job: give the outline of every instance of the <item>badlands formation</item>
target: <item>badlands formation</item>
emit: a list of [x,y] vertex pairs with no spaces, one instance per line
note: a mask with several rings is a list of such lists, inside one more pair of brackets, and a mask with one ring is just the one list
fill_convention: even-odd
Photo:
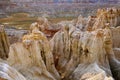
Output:
[[22,41],[9,45],[9,41],[4,31],[3,26],[0,26],[0,52],[1,50],[0,57],[1,57],[0,64],[0,75],[1,79],[0,80],[120,80],[120,10],[115,8],[109,8],[105,9],[99,9],[96,14],[96,16],[90,16],[86,18],[85,18],[80,15],[77,19],[70,21],[63,21],[58,23],[54,26],[45,18],[44,17],[38,18],[37,22],[31,24],[30,29],[28,33],[22,37]]

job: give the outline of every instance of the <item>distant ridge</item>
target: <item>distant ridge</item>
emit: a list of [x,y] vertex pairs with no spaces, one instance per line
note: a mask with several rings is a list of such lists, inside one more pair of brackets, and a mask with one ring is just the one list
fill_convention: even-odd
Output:
[[5,17],[12,13],[25,12],[32,14],[32,16],[42,16],[40,15],[46,14],[50,16],[55,17],[77,16],[80,14],[85,15],[83,16],[87,16],[89,14],[94,13],[93,10],[95,11],[96,10],[99,8],[114,7],[120,7],[120,0],[0,0],[0,17]]
[[[120,2],[120,0],[9,0],[12,2],[35,2],[48,3],[116,3]],[[7,0],[2,0],[5,1]]]

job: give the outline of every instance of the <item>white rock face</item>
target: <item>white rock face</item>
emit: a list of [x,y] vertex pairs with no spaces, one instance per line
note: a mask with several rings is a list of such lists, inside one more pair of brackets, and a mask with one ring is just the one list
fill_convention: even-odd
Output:
[[[114,80],[113,77],[117,80],[119,80],[120,78],[120,74],[119,76],[120,71],[119,66],[120,68],[120,62],[116,59],[114,55],[114,51],[116,51],[115,54],[119,54],[119,27],[113,28],[110,27],[117,25],[117,21],[115,19],[118,15],[119,14],[115,13],[117,9],[109,9],[111,10],[107,9],[106,10],[103,9],[99,10],[96,17],[82,18],[84,17],[79,16],[79,18],[75,21],[65,21],[61,22],[62,28],[52,37],[50,41],[48,41],[48,40],[44,33],[40,32],[45,31],[46,27],[49,27],[47,20],[41,19],[37,23],[33,23],[31,27],[30,26],[30,30],[29,34],[23,36],[22,41],[23,42],[16,43],[11,45],[10,48],[9,55],[7,60],[8,64],[17,70],[21,73],[17,76],[15,76],[15,80],[20,75],[20,79],[33,80]],[[85,27],[83,31],[80,26]],[[5,69],[1,69],[2,72]],[[7,77],[11,79],[11,77],[7,76]],[[46,24],[44,24],[44,20],[45,21]],[[93,22],[90,20],[94,20]],[[113,52],[113,48],[114,46],[114,50]],[[16,73],[14,70],[12,71]],[[9,68],[8,71],[10,70]]]
[[[69,78],[72,80],[77,80],[81,79],[82,76],[87,73],[87,70],[81,68],[80,69],[78,65],[80,65],[84,68],[87,68],[84,66],[88,66],[89,68],[90,64],[91,64],[95,63],[98,67],[99,68],[98,71],[99,73],[99,69],[103,71],[104,71],[106,77],[107,77],[106,75],[112,76],[108,60],[106,55],[106,51],[104,46],[104,42],[109,39],[111,40],[110,35],[106,35],[109,34],[111,32],[109,28],[102,29],[98,29],[94,31],[88,32],[90,31],[85,31],[85,32],[77,30],[71,27],[67,26],[65,26],[62,31],[57,32],[51,40],[50,42],[51,44],[52,50],[54,57],[55,62],[57,69],[61,75],[61,77],[65,80]],[[73,75],[74,75],[78,77],[77,79],[73,77],[69,77]],[[74,74],[74,73],[76,70],[80,73],[77,74]],[[83,74],[82,75],[79,71],[82,71]],[[68,32],[73,31],[70,33]],[[94,69],[93,72],[95,71]],[[97,74],[99,74],[98,72]],[[100,72],[101,74],[101,71]]]
[[[73,73],[72,77],[71,75],[71,80],[85,80],[83,79],[88,80],[115,80],[111,77],[107,77],[106,72],[99,67],[96,63],[92,63],[94,64],[79,64],[78,66]],[[89,66],[88,67],[88,65],[89,65]]]
[[[2,62],[0,62],[0,77],[4,79],[3,80],[5,79],[10,80],[26,80],[25,77],[22,76],[18,71],[6,64]],[[2,80],[1,78],[0,80]]]
[[[114,34],[111,32],[111,30],[109,29],[110,27],[115,26],[117,25],[116,22],[118,22],[114,19],[117,18],[118,15],[117,13],[114,13],[115,12],[114,9],[111,9],[107,11],[107,10],[104,10],[104,9],[100,11],[100,13],[98,12],[98,15],[97,15],[96,19],[94,18],[94,22],[91,22],[88,20],[89,25],[85,26],[86,29],[83,30],[81,30],[81,28],[76,27],[72,26],[71,27],[69,25],[64,25],[63,30],[62,30],[56,33],[53,38],[51,39],[50,43],[51,43],[51,46],[52,46],[52,51],[54,56],[54,60],[55,60],[56,67],[57,69],[61,75],[61,77],[63,78],[63,80],[66,80],[66,79],[71,79],[71,80],[79,80],[79,79],[82,80],[83,77],[82,76],[86,74],[89,74],[91,71],[89,72],[89,69],[91,69],[90,65],[95,63],[97,65],[97,67],[94,67],[95,65],[93,65],[94,68],[93,68],[93,74],[96,73],[96,77],[90,76],[90,77],[84,76],[84,78],[89,80],[89,78],[91,79],[97,79],[97,78],[101,78],[101,80],[108,79],[113,80],[111,70],[109,65],[108,56],[106,56],[109,50],[112,48],[112,46],[109,46],[110,43],[112,45],[112,35]],[[79,17],[77,23],[75,24],[79,25],[83,27],[82,23],[83,24],[83,20],[85,19],[80,16],[80,18]],[[88,30],[89,25],[94,25],[91,27],[91,29]],[[118,44],[115,41],[113,41],[114,43],[113,44],[116,43],[117,46]],[[88,70],[87,69],[84,69],[84,68],[88,67]],[[110,14],[113,14],[112,16],[110,16]],[[104,75],[104,77],[100,77],[101,76]],[[96,68],[97,68],[98,71],[96,71]],[[113,13],[110,13],[110,12],[113,12]],[[112,17],[112,18],[109,18],[109,17]],[[90,77],[93,77],[93,78],[90,78]],[[113,21],[112,23],[111,21]],[[113,38],[114,40],[115,38]],[[80,65],[79,67],[78,65]],[[77,74],[76,72],[78,72]],[[97,74],[96,72],[98,72]],[[97,77],[98,75],[99,77]],[[109,77],[110,75],[111,77]],[[118,33],[118,32],[115,32]],[[82,68],[83,67],[83,69]]]
[[51,52],[48,40],[47,39],[44,34],[39,31],[32,30],[34,31],[31,34],[27,35],[26,34],[23,38],[23,42],[21,43],[16,43],[10,46],[10,50],[9,54],[8,63],[13,67],[19,71],[25,76],[27,80],[40,80],[38,79],[47,80],[59,80],[60,78],[58,73],[56,69],[55,68],[53,58],[52,52]]

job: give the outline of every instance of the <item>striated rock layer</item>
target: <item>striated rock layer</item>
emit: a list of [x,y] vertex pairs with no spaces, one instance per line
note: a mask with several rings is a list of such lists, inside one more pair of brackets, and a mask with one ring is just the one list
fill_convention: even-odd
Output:
[[0,62],[0,80],[26,80],[25,77],[22,76],[18,71],[6,64],[2,62]]
[[[117,27],[115,26],[119,25],[119,10],[113,8],[114,9],[102,9],[101,8],[100,13],[98,9],[97,17],[91,17],[87,18],[90,20],[86,20],[88,22],[84,22],[85,20],[83,17],[79,16],[78,20],[76,24],[76,25],[80,25],[78,27],[76,26],[72,26],[68,24],[65,25],[61,31],[57,32],[51,40],[52,52],[53,52],[55,64],[57,69],[61,75],[61,76],[63,79],[64,80],[70,79],[71,80],[81,80],[83,79],[88,80],[86,79],[95,80],[99,79],[102,80],[106,79],[109,80],[113,80],[111,72],[111,68],[113,68],[116,66],[114,65],[111,66],[114,62],[112,63],[113,62],[109,61],[107,54],[105,53],[108,53],[107,50],[106,46],[108,46],[110,42],[111,46],[112,44],[112,38],[113,40],[113,45],[119,45],[119,39],[117,42],[117,40],[115,41],[116,38],[120,39],[119,36],[118,38],[119,33],[118,26],[117,29],[118,31],[112,31],[115,30],[110,28],[113,27]],[[115,72],[119,75],[119,70],[116,71],[114,72],[112,72],[114,77],[116,80],[119,80],[119,77],[116,79],[114,75],[115,75]],[[83,25],[87,23],[90,23],[85,26]],[[114,13],[117,11],[118,11],[118,13]],[[94,21],[92,22],[91,20],[93,19]],[[110,67],[109,65],[109,62],[110,62]],[[114,34],[117,33],[117,35]],[[113,34],[113,38],[112,36]],[[112,71],[114,71],[113,69]],[[94,76],[96,77],[93,77]]]
[[36,29],[33,29],[32,33],[29,34],[24,36],[23,39],[22,43],[16,43],[12,45],[11,44],[9,55],[8,61],[11,66],[15,68],[23,74],[27,79],[28,80],[40,80],[38,79],[47,80],[59,80],[60,78],[58,73],[54,65],[53,57],[52,53],[50,49],[49,43],[45,35],[41,32],[35,28]]
[[[108,60],[106,55],[106,51],[104,47],[104,42],[105,42],[104,38],[107,37],[111,37],[109,36],[105,35],[110,33],[110,32],[110,29],[99,29],[91,32],[87,31],[84,32],[75,30],[74,29],[72,33],[68,33],[73,29],[72,27],[71,29],[67,26],[66,25],[63,31],[60,31],[54,35],[53,39],[51,39],[51,44],[54,57],[54,62],[55,60],[56,67],[61,75],[62,78],[66,80],[68,77],[72,80],[77,80],[82,79],[82,76],[88,73],[97,75],[97,74],[101,73],[103,76],[103,72],[105,77],[103,79],[107,77],[108,76],[112,76]],[[66,31],[69,30],[71,30],[70,31]],[[88,69],[85,68],[88,67]],[[105,33],[108,32],[109,32],[109,33]],[[94,72],[91,72],[92,71]]]
[[[36,22],[31,25],[29,33],[23,36],[22,38],[22,42],[18,42],[11,45],[10,48],[9,55],[7,61],[8,64],[13,67],[12,72],[18,74],[19,79],[16,79],[16,75],[15,74],[13,78],[16,80],[69,80],[120,80],[120,68],[119,70],[120,65],[119,58],[120,46],[119,37],[120,31],[119,27],[116,27],[119,25],[120,11],[119,9],[112,8],[108,9],[99,9],[96,16],[90,16],[87,18],[85,18],[80,15],[76,20],[68,21],[63,21],[58,23],[59,27],[57,26],[53,29],[54,28],[50,26],[50,24],[46,18],[40,18],[39,17],[38,22]],[[49,41],[44,33],[48,33],[48,31],[56,31],[51,35],[55,34],[52,38],[52,35]],[[2,50],[8,50],[4,46]],[[7,70],[11,70],[11,68],[7,67]],[[0,67],[6,66],[4,65],[0,65]],[[1,69],[0,71],[2,71],[5,69]],[[8,72],[6,71],[4,72],[8,74]],[[3,79],[4,77],[0,75]],[[16,69],[17,71],[13,70]]]
[[2,25],[0,25],[0,58],[4,59],[8,58],[9,48],[9,42],[6,34],[4,30],[4,26]]

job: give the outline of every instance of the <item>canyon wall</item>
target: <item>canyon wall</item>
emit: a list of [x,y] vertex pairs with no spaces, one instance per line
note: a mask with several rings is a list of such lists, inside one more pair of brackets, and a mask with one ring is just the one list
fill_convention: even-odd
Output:
[[[119,55],[120,49],[120,42],[119,38],[120,30],[120,26],[119,28],[120,22],[119,20],[120,16],[120,10],[116,8],[109,8],[105,9],[100,9],[98,10],[96,15],[94,16],[90,16],[86,18],[80,15],[78,18],[71,21],[65,21],[59,22],[55,28],[51,24],[47,19],[47,18],[40,17],[37,21],[30,26],[30,28],[29,32],[22,37],[22,41],[21,42],[17,42],[11,45],[10,46],[8,57],[6,61],[7,65],[8,64],[19,72],[21,78],[17,79],[17,80],[21,80],[22,78],[28,80],[81,80],[119,80],[120,78],[119,74],[120,72],[120,68],[119,70],[120,64],[119,59],[120,53]],[[56,31],[48,39],[46,34],[48,34],[54,31]],[[4,46],[3,49],[8,50]],[[0,76],[1,78],[5,78],[2,76]],[[0,70],[1,72],[3,69]],[[8,70],[10,70],[9,67]]]

